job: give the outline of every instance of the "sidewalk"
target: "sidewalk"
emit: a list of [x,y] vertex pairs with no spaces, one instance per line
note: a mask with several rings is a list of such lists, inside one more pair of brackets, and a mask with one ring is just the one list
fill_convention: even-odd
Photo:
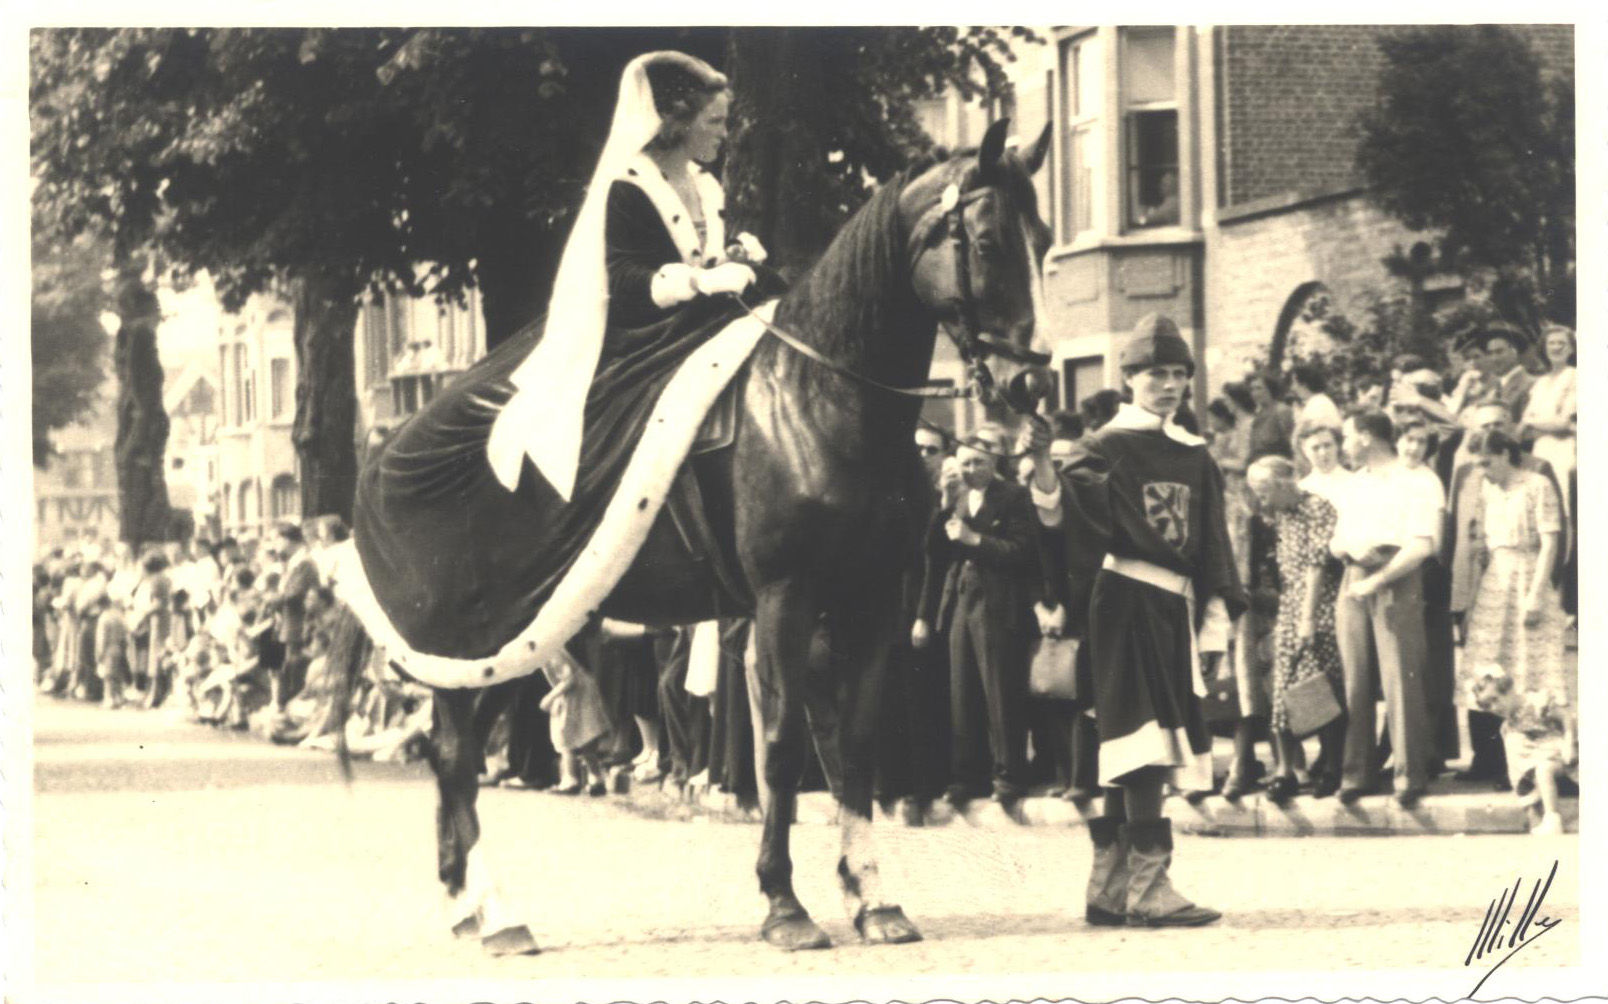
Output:
[[[1511,792],[1495,792],[1487,782],[1457,782],[1448,774],[1430,784],[1430,792],[1411,810],[1400,808],[1389,794],[1370,795],[1347,807],[1334,797],[1319,799],[1303,793],[1280,808],[1257,790],[1232,803],[1215,794],[1196,806],[1176,797],[1167,800],[1164,810],[1179,832],[1219,836],[1346,836],[1448,834],[1527,834],[1531,824],[1530,813]],[[1082,827],[1088,815],[1076,805],[1059,798],[1028,796],[1009,809],[986,799],[973,800],[962,813],[940,799],[922,811],[909,799],[899,803],[891,814],[878,807],[875,818],[884,824],[914,826],[965,825],[975,827],[1049,826]],[[662,818],[709,819],[731,822],[759,822],[759,812],[740,807],[735,796],[719,791],[681,789],[669,783],[632,786],[629,776],[619,772],[610,779],[615,793],[628,796],[637,810]],[[802,824],[834,824],[836,805],[827,791],[800,794],[796,820]],[[1567,832],[1578,833],[1579,799],[1565,798],[1560,807]]]

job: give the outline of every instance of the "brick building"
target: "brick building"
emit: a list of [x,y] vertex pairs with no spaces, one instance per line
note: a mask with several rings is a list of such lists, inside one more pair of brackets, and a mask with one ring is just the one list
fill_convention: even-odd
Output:
[[[1041,205],[1055,235],[1045,267],[1047,314],[1042,326],[1060,378],[1061,404],[1070,406],[1096,389],[1117,384],[1112,352],[1142,315],[1158,310],[1176,319],[1202,362],[1196,394],[1202,399],[1224,381],[1238,377],[1281,328],[1291,330],[1308,299],[1322,295],[1349,315],[1392,285],[1380,259],[1421,239],[1379,211],[1368,198],[1355,168],[1356,119],[1377,97],[1383,58],[1376,39],[1409,27],[1325,26],[1198,27],[1162,25],[1037,28],[1045,45],[1020,45],[1008,71],[1016,87],[1010,106],[963,106],[955,97],[923,109],[920,119],[937,141],[957,146],[974,143],[995,115],[1010,114],[1026,142],[1049,120],[1055,127],[1050,163],[1039,179]],[[1547,74],[1573,75],[1573,28],[1563,24],[1514,26],[1533,46]],[[1442,275],[1428,284],[1445,299],[1462,295],[1455,278]],[[933,375],[949,376],[959,365],[940,355]],[[954,419],[964,429],[976,418],[963,407]]]

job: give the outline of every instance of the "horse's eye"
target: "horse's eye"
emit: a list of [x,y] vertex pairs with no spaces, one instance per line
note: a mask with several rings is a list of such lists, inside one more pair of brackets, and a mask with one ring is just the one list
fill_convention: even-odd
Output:
[[986,257],[993,257],[1001,254],[1002,246],[998,239],[990,235],[980,235],[975,242],[979,255]]

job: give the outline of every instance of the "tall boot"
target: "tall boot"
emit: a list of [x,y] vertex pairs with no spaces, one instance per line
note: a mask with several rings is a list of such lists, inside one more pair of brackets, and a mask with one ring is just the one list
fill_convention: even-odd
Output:
[[1124,926],[1127,922],[1126,914],[1129,882],[1127,860],[1128,850],[1122,829],[1123,820],[1119,817],[1104,816],[1088,820],[1088,829],[1093,846],[1093,863],[1086,896],[1086,921],[1093,926]]
[[1144,822],[1130,822],[1124,827],[1129,877],[1126,905],[1128,925],[1149,927],[1200,926],[1217,920],[1222,916],[1218,911],[1196,906],[1175,890],[1168,876],[1173,848],[1171,820],[1165,818]]

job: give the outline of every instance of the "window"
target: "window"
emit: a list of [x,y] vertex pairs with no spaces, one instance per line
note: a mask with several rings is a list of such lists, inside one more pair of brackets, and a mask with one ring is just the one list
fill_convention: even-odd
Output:
[[438,329],[436,343],[440,348],[440,354],[443,364],[450,366],[455,357],[456,339],[456,317],[458,309],[454,303],[443,303],[438,305]]
[[1171,27],[1122,29],[1123,57],[1122,64],[1127,223],[1131,227],[1148,227],[1178,224],[1180,216],[1178,111],[1175,76],[1175,29]]
[[256,498],[252,481],[248,479],[238,486],[238,503],[236,509],[236,516],[239,522],[243,524],[253,522],[255,518],[253,503]]
[[384,296],[375,296],[363,306],[364,340],[364,385],[371,387],[384,382],[390,371],[390,341],[387,305]]
[[271,516],[276,520],[295,517],[299,514],[299,494],[297,482],[293,476],[287,473],[282,473],[273,480],[269,501]]
[[231,356],[230,347],[226,345],[219,345],[220,361],[219,373],[221,378],[220,397],[218,411],[219,424],[230,424],[230,413],[228,409],[235,398],[235,391],[230,388],[230,366]]
[[245,407],[246,361],[246,346],[237,343],[233,348],[232,368],[230,372],[231,390],[229,395],[233,402],[233,424],[237,426],[243,425],[247,419]]
[[389,341],[389,354],[393,359],[405,352],[408,346],[410,328],[408,314],[409,304],[407,298],[386,294],[385,305],[387,313]]
[[1104,361],[1100,355],[1065,359],[1062,363],[1061,383],[1063,392],[1062,406],[1067,409],[1075,409],[1083,400],[1104,388]]
[[276,420],[287,416],[290,410],[292,390],[290,386],[290,360],[282,357],[272,359],[270,363],[271,417]]
[[1059,222],[1062,240],[1069,241],[1095,227],[1095,189],[1102,148],[1099,121],[1103,103],[1103,64],[1099,36],[1093,32],[1064,41],[1061,55],[1062,100],[1066,125],[1064,134],[1065,152],[1061,161],[1065,166],[1065,177],[1060,204]]

